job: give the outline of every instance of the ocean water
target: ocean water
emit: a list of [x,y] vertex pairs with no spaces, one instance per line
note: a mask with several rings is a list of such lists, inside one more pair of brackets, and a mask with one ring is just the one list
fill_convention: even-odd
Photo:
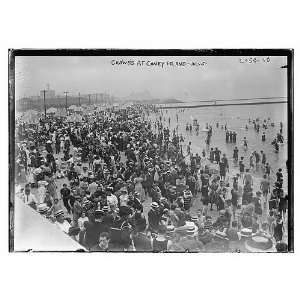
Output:
[[[275,104],[245,105],[229,106],[199,107],[179,109],[163,109],[162,112],[165,126],[168,126],[168,118],[171,118],[170,128],[173,130],[178,125],[178,133],[184,136],[186,146],[190,141],[192,144],[192,152],[201,154],[202,150],[206,148],[205,142],[206,132],[202,131],[207,123],[213,127],[213,132],[210,147],[218,147],[229,159],[231,164],[233,164],[233,149],[236,145],[239,149],[239,157],[243,155],[246,166],[249,166],[249,156],[255,150],[259,152],[262,150],[266,153],[267,162],[269,162],[273,170],[271,175],[276,173],[278,168],[282,168],[286,173],[286,162],[288,155],[287,132],[287,103],[277,103]],[[248,122],[249,118],[252,120],[258,118],[261,125],[266,118],[269,125],[267,130],[264,130],[266,135],[266,141],[262,142],[261,137],[263,131],[261,127],[259,134],[254,129],[253,124]],[[271,143],[280,129],[280,122],[283,122],[283,132],[284,142],[279,149],[279,153],[275,153],[274,148]],[[237,143],[225,143],[225,130],[221,129],[221,125],[227,124],[228,130],[237,131]],[[198,135],[194,129],[192,132],[186,131],[186,123],[193,123],[193,119],[197,119],[200,126],[200,131]],[[245,136],[248,141],[248,149],[245,151],[241,141]],[[269,126],[271,122],[275,123],[274,127]],[[216,128],[216,122],[219,122],[219,128]],[[178,124],[176,121],[176,114],[178,114]],[[256,175],[260,176],[260,170],[258,170]],[[244,129],[246,124],[248,125],[248,130]],[[152,116],[152,119],[158,118],[158,116]]]

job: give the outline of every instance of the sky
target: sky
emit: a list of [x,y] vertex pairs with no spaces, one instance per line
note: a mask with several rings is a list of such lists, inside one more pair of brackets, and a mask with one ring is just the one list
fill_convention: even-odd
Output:
[[[16,100],[25,96],[35,96],[49,84],[51,89],[62,95],[64,91],[69,91],[70,95],[94,93],[109,93],[119,98],[127,97],[133,93],[148,93],[154,98],[174,98],[186,101],[197,101],[213,99],[227,99],[265,97],[284,97],[287,93],[287,77],[286,70],[279,67],[286,64],[286,57],[261,57],[257,57],[256,64],[244,60],[250,57],[227,56],[165,56],[161,57],[155,56],[148,57],[142,56],[38,56],[17,56],[15,68]],[[122,65],[115,63],[121,61],[126,62]],[[130,65],[126,64],[131,61]]]

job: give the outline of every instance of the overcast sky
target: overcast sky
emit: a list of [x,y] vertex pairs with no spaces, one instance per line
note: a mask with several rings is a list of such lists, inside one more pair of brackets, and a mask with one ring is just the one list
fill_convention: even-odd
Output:
[[[22,57],[16,56],[16,99],[25,96],[38,95],[40,90],[46,88],[47,84],[59,94],[66,90],[75,95],[79,92],[83,94],[107,92],[118,97],[125,97],[133,93],[149,92],[153,98],[176,98],[182,100],[197,100],[266,97],[286,96],[286,69],[281,69],[280,66],[286,65],[286,57],[270,57],[270,62],[263,62],[261,57],[257,57],[260,61],[256,63],[240,63],[240,57],[209,57],[201,56],[186,57],[182,56],[146,57],[112,57],[90,56],[82,57],[32,56]],[[163,62],[164,66],[136,66],[139,60],[146,62]],[[123,59],[124,61],[133,60],[135,65],[118,65],[112,64]],[[186,62],[186,67],[167,64],[167,62]],[[193,62],[197,64],[205,63],[201,66],[191,66]]]

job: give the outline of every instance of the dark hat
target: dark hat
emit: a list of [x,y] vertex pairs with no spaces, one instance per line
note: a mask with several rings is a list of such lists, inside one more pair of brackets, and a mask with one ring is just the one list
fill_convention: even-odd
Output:
[[74,236],[79,234],[80,230],[80,228],[78,227],[73,227],[73,226],[69,228],[69,235]]
[[132,211],[130,207],[126,206],[121,206],[119,210],[119,213],[120,217],[124,216],[128,216],[133,213],[132,212]]

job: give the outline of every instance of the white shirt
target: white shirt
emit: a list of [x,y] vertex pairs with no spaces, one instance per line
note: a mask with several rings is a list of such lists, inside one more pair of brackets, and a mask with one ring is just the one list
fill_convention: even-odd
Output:
[[29,204],[35,202],[33,203],[37,203],[36,197],[32,194],[31,193],[28,195],[24,194],[24,202],[25,204]]
[[84,223],[85,221],[89,221],[88,217],[87,216],[85,217],[80,217],[78,220],[78,226],[80,229],[81,230],[85,229],[84,228]]
[[72,157],[67,161],[71,164],[74,163],[74,158]]
[[90,184],[89,185],[88,190],[89,190],[92,195],[95,191],[96,191],[98,186],[97,183],[93,182]]
[[60,223],[56,221],[55,223],[58,228],[64,232],[68,234],[69,232],[69,230],[71,226],[65,219],[63,223]]
[[120,206],[127,206],[127,203],[129,199],[128,200],[128,195],[127,194],[123,195],[123,194],[119,197],[120,201]]
[[38,189],[38,201],[39,205],[41,203],[43,203],[46,193],[46,189],[45,186],[40,186]]
[[116,208],[118,205],[118,201],[117,197],[113,194],[109,195],[111,196],[107,196],[107,203],[109,207],[112,205],[114,205]]

